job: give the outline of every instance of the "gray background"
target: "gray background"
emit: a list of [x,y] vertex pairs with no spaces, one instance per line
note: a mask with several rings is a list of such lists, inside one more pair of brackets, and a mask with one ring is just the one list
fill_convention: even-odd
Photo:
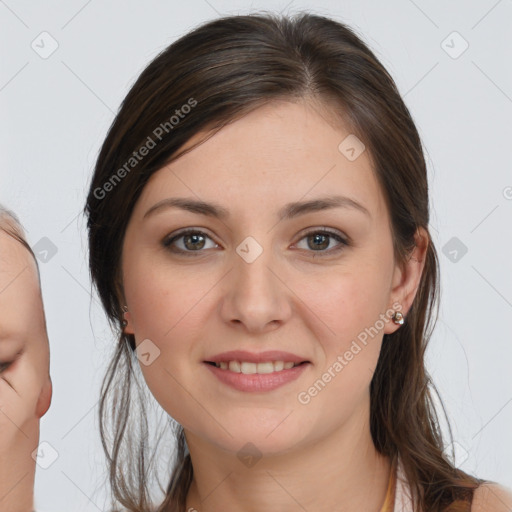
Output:
[[441,314],[428,354],[428,367],[448,409],[456,440],[457,464],[465,470],[512,487],[512,332],[512,174],[510,145],[512,105],[512,1],[414,1],[259,1],[189,0],[185,2],[83,1],[43,2],[0,1],[1,70],[0,77],[1,134],[0,201],[17,212],[28,231],[29,242],[38,250],[49,245],[57,252],[39,256],[51,347],[51,370],[54,386],[53,403],[41,426],[41,440],[49,443],[59,456],[48,468],[36,468],[36,504],[41,511],[103,511],[105,502],[105,463],[98,436],[97,409],[100,382],[113,339],[88,277],[84,218],[80,214],[97,152],[117,108],[138,74],[159,51],[197,24],[221,15],[251,12],[255,8],[293,13],[305,9],[347,22],[362,36],[394,77],[420,131],[427,152],[432,206],[431,230],[440,255],[442,276]]

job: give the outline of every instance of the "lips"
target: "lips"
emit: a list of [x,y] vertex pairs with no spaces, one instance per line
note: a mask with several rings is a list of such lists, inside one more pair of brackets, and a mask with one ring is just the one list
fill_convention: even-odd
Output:
[[235,350],[221,353],[210,357],[203,362],[208,363],[228,363],[231,361],[235,361],[253,363],[260,363],[277,361],[290,362],[297,364],[305,362],[311,362],[306,358],[289,352],[279,351],[268,351],[257,353],[248,352],[248,351]]
[[[202,363],[207,370],[222,383],[238,391],[247,392],[269,392],[294,381],[306,372],[311,364],[307,361],[303,361],[299,363],[288,362],[292,367],[280,369],[275,368],[275,363],[261,362],[252,362],[246,361],[239,364],[238,361],[229,358],[238,357],[253,359],[265,359],[269,357],[281,357],[295,359],[301,359],[288,353],[278,352],[269,352],[257,354],[248,354],[247,352],[237,353],[231,352],[214,356],[219,362],[205,361]],[[264,367],[272,365],[274,371],[270,372],[266,371],[260,372],[260,364]],[[225,368],[226,362],[221,359],[230,359],[229,367]],[[279,366],[284,365],[282,359]],[[231,369],[232,364],[237,367]],[[224,365],[224,368],[216,366]],[[257,366],[256,373],[254,371]]]

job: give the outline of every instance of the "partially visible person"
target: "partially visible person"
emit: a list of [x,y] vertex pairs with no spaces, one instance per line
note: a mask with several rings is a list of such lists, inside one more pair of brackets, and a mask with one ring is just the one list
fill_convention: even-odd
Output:
[[5,512],[31,512],[34,508],[35,459],[31,456],[39,443],[39,419],[49,410],[52,394],[52,384],[49,372],[49,345],[37,261],[25,237],[24,231],[17,217],[0,205],[0,511]]

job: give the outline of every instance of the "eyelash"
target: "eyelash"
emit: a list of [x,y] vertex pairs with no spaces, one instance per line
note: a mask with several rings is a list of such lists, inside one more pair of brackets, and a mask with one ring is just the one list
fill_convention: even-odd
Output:
[[[313,253],[312,258],[317,257],[319,252],[321,257],[324,254],[331,255],[340,251],[345,247],[350,245],[349,241],[340,236],[337,232],[333,231],[328,228],[323,228],[321,229],[313,230],[305,233],[299,241],[312,235],[319,234],[328,235],[338,241],[339,245],[333,249],[318,251],[306,251]],[[212,239],[211,237],[204,232],[198,229],[187,229],[163,241],[163,246],[171,252],[193,257],[198,253],[204,252],[203,250],[191,251],[187,251],[180,249],[172,248],[171,245],[177,240],[191,234],[197,234]]]

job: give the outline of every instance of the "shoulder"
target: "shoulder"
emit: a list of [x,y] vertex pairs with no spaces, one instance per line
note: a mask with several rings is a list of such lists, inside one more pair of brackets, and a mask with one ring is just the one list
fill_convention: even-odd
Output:
[[512,489],[499,484],[495,482],[484,482],[474,491],[473,502],[471,512],[508,512],[512,511]]

